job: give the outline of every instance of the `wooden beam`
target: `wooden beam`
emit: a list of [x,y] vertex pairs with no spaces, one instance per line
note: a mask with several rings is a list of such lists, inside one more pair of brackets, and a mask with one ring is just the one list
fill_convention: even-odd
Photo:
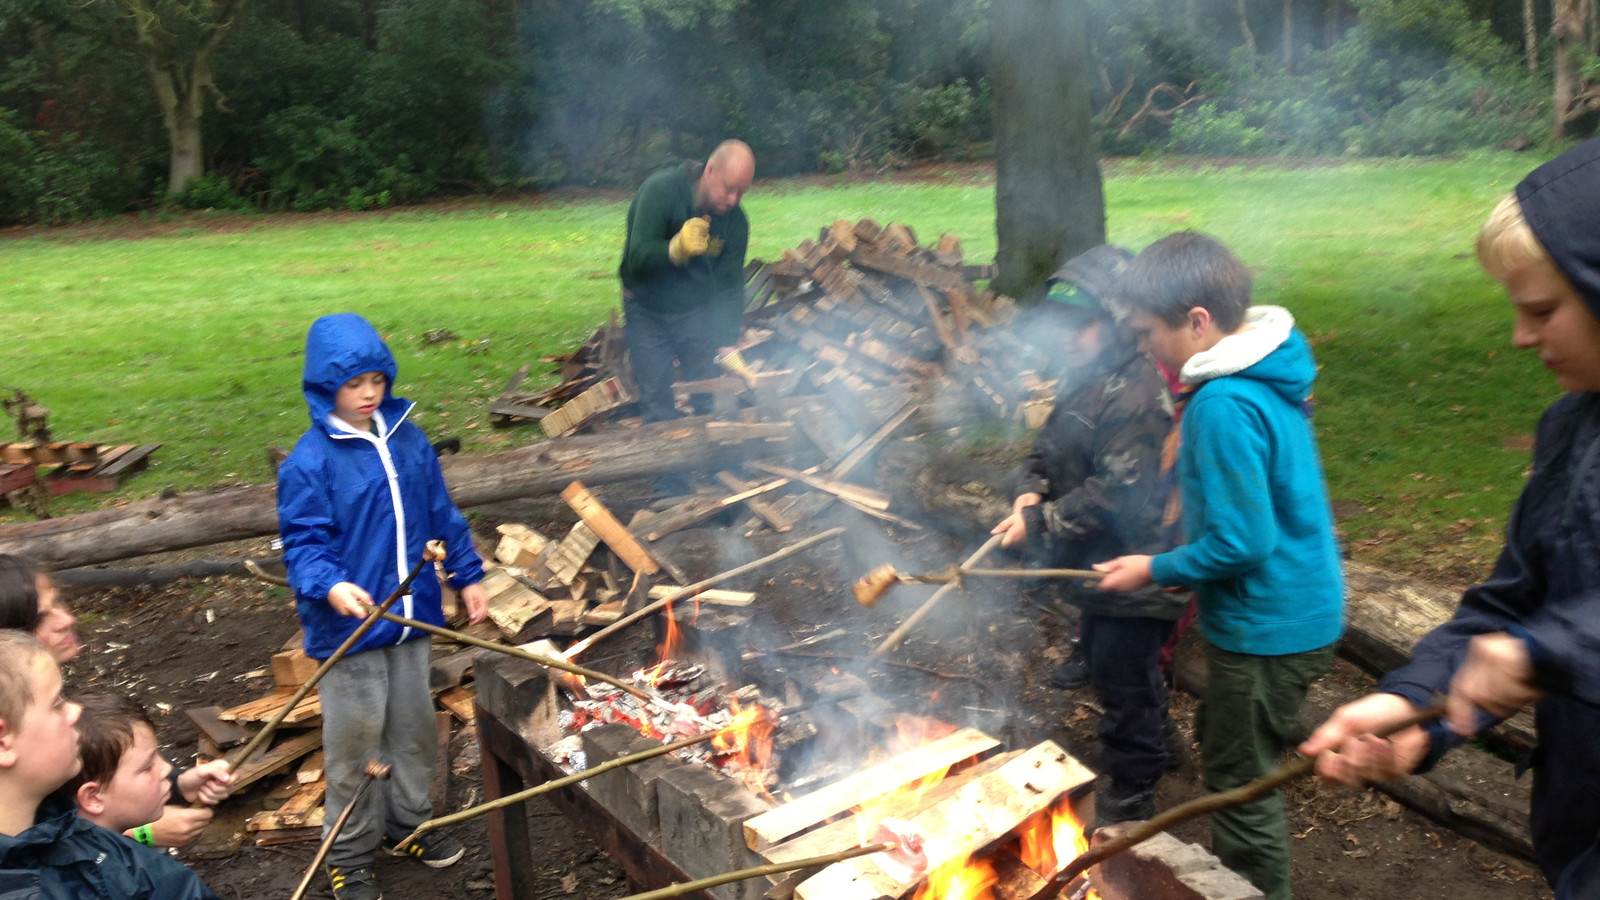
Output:
[[897,791],[909,783],[936,773],[941,774],[951,766],[994,749],[1001,742],[975,729],[963,728],[951,734],[791,801],[769,812],[750,819],[744,825],[746,844],[752,850],[760,852],[834,816]]
[[581,482],[575,480],[560,493],[562,498],[603,542],[633,571],[654,574],[660,571],[660,566],[650,554],[627,529]]

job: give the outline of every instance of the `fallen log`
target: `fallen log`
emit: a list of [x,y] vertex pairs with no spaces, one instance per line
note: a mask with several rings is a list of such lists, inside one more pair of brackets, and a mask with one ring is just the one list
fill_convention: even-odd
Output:
[[[576,477],[591,485],[646,478],[672,472],[725,467],[744,459],[804,450],[810,446],[788,422],[745,424],[719,421],[711,417],[694,417],[601,434],[554,439],[501,453],[452,456],[441,461],[455,503],[462,508],[511,499],[557,493]],[[275,485],[258,485],[179,493],[72,516],[0,526],[0,552],[25,556],[50,569],[72,568],[154,553],[276,534]],[[821,402],[814,397],[792,401],[796,407]],[[886,390],[877,402],[892,402]]]

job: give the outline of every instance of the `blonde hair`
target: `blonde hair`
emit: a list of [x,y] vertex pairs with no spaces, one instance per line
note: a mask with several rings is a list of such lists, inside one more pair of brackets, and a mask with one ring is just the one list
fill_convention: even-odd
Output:
[[1476,240],[1476,255],[1481,266],[1498,281],[1505,282],[1516,272],[1532,263],[1552,264],[1550,257],[1525,219],[1520,203],[1513,192],[1502,199],[1481,227]]
[[41,658],[54,662],[47,649],[28,633],[9,629],[0,629],[0,719],[13,732],[19,727],[26,708],[33,702],[34,668]]

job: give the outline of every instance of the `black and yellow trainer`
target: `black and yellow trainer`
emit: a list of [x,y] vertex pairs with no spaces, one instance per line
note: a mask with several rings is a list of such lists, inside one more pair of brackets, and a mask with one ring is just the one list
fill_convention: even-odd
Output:
[[382,894],[372,866],[359,866],[341,867],[329,866],[326,870],[335,900],[382,900]]
[[396,848],[400,841],[386,835],[382,838],[382,846],[390,855],[414,858],[433,868],[443,868],[452,865],[461,859],[465,851],[463,845],[447,835],[440,832],[425,832],[403,848]]

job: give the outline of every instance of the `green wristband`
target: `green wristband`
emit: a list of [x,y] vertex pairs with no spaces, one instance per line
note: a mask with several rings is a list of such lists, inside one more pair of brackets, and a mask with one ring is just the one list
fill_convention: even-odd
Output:
[[144,845],[152,847],[156,846],[151,829],[149,825],[142,825],[135,828],[133,833],[135,840]]

